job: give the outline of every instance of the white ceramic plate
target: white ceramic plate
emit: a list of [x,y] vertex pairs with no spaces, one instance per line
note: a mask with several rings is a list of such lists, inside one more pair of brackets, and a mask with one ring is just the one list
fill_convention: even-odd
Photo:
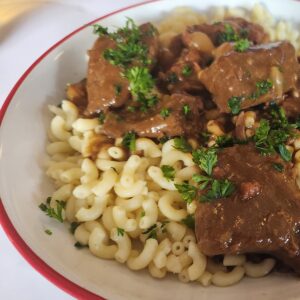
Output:
[[[64,96],[65,83],[78,81],[85,76],[87,64],[86,52],[91,46],[95,38],[90,27],[85,26],[55,45],[31,66],[16,84],[6,101],[0,113],[1,130],[0,135],[0,183],[2,203],[0,201],[0,218],[2,225],[15,245],[31,264],[50,280],[78,298],[91,299],[103,297],[111,299],[224,299],[298,299],[300,292],[299,280],[292,276],[275,274],[269,277],[255,280],[247,279],[235,286],[223,289],[214,287],[204,288],[197,284],[184,284],[170,276],[163,280],[155,280],[145,272],[133,272],[116,262],[101,260],[91,255],[88,250],[76,250],[73,245],[74,241],[65,226],[57,223],[42,214],[38,206],[52,191],[51,181],[45,177],[42,165],[45,158],[46,130],[49,125],[50,115],[47,111],[47,103],[57,104]],[[123,10],[102,18],[100,22],[105,26],[122,26],[127,15],[139,23],[156,20],[162,17],[174,7],[185,5],[202,11],[211,6],[228,5],[228,0],[203,0],[199,2],[191,0],[174,0],[170,1],[156,1]],[[300,3],[293,1],[263,1],[274,16],[300,23]],[[252,7],[255,1],[231,0],[229,5],[234,6]],[[53,235],[49,236],[44,233],[45,228],[51,228]]]

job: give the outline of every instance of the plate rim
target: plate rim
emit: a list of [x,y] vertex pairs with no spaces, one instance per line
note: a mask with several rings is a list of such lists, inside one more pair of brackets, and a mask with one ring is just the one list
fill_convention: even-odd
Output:
[[[0,197],[0,224],[8,238],[15,248],[28,263],[45,278],[59,288],[68,294],[78,299],[100,300],[104,300],[106,299],[84,288],[68,279],[55,270],[38,256],[21,237],[12,223],[4,207],[2,199]],[[18,79],[6,98],[0,110],[0,129],[4,118],[5,114],[16,93],[22,84],[30,74],[33,69],[49,54],[60,45],[73,36],[87,27],[97,22],[105,19],[111,16],[124,11],[151,3],[157,2],[162,0],[147,0],[120,8],[95,19],[81,26],[59,40],[35,60]]]

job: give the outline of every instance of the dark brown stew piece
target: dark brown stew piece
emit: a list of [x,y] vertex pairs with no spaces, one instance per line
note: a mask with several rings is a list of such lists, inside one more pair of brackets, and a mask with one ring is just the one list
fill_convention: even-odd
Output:
[[242,38],[247,38],[255,44],[259,44],[268,42],[269,38],[267,34],[264,30],[260,25],[249,22],[242,18],[230,17],[221,22],[216,22],[212,24],[206,24],[206,23],[189,26],[185,34],[183,34],[183,41],[187,46],[189,39],[189,35],[194,32],[202,32],[209,36],[215,46],[218,46],[225,42],[235,41],[235,37]]
[[[112,138],[122,137],[126,132],[133,131],[139,136],[143,137],[158,138],[165,136],[179,136],[183,135],[190,136],[197,136],[202,129],[200,113],[203,107],[201,98],[182,94],[174,94],[170,96],[164,96],[155,111],[150,111],[147,113],[135,113],[124,111],[117,114],[112,112],[107,115],[103,128],[103,133]],[[169,112],[164,114],[161,112]]]
[[[87,79],[87,87],[88,103],[86,111],[86,115],[93,115],[98,113],[101,111],[106,112],[111,107],[117,108],[123,106],[130,97],[130,93],[128,89],[129,83],[127,79],[122,76],[122,68],[112,64],[103,57],[104,51],[107,49],[115,49],[117,43],[108,36],[103,36],[97,39],[93,47],[89,52],[89,61]],[[152,24],[146,23],[139,27],[143,35],[142,42],[148,47],[148,58],[151,60],[152,66],[155,64],[159,45],[156,32],[153,28]]]
[[[238,97],[237,101],[239,101],[240,109],[244,109],[250,107],[258,105],[258,104],[281,98],[282,94],[294,89],[296,86],[298,66],[294,47],[287,41],[253,46],[244,52],[231,51],[220,56],[207,68],[200,72],[199,79],[212,94],[214,100],[221,112],[231,112],[230,105],[230,99],[233,97]],[[272,78],[276,72],[282,83],[281,87],[276,88],[275,83]]]
[[235,184],[237,191],[228,198],[208,203],[199,203],[195,214],[196,228],[196,236],[200,250],[205,254],[210,256],[224,254],[249,253],[270,253],[300,273],[300,194],[295,182],[291,164],[284,164],[282,172],[275,168],[276,164],[282,164],[282,160],[277,156],[261,156],[253,145],[237,145],[223,150],[218,155],[218,163],[214,170],[214,176],[219,179],[224,178],[228,179]]
[[80,112],[82,112],[85,110],[87,103],[86,81],[86,79],[85,78],[77,83],[67,85],[66,91],[67,99],[71,101],[79,108]]

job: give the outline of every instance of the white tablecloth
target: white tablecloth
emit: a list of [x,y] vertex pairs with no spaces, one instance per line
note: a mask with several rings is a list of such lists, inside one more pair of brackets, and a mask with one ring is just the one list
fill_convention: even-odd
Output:
[[[30,65],[44,52],[57,41],[83,24],[109,12],[135,3],[142,2],[141,0],[79,0],[25,1],[0,0],[0,64],[1,68],[0,77],[0,107],[2,105],[9,92],[17,80]],[[44,278],[29,265],[14,248],[0,226],[0,299],[7,300],[16,299],[29,300],[52,299],[58,300],[63,299],[74,299],[65,293]]]

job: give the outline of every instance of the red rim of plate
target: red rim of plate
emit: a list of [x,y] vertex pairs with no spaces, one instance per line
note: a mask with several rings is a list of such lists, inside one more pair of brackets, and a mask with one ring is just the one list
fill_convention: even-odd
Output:
[[[0,201],[0,223],[6,234],[14,246],[18,251],[27,261],[30,265],[51,282],[69,294],[78,299],[92,299],[98,300],[103,298],[81,287],[63,276],[56,271],[35,254],[25,242],[14,227],[5,210],[1,198]],[[143,2],[128,6],[129,7],[122,8],[96,19],[84,25],[70,33],[52,46],[44,53],[27,69],[14,86],[7,97],[0,111],[0,127],[1,125],[6,111],[15,94],[24,81],[35,67],[53,50],[65,41],[80,31],[96,22],[104,19],[120,12],[122,12],[132,8],[155,2],[160,0],[148,0]]]

